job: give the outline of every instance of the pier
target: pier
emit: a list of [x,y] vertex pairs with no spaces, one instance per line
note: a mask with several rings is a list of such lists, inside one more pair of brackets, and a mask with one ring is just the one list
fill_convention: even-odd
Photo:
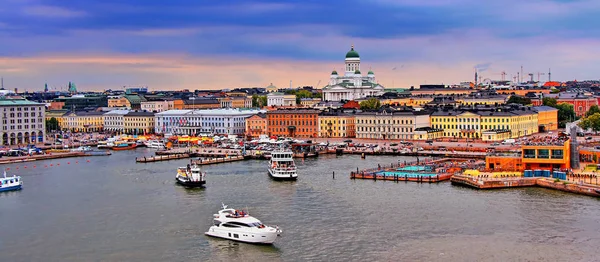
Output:
[[527,187],[536,186],[558,190],[565,192],[580,194],[597,197],[600,197],[600,186],[596,185],[588,184],[581,182],[576,183],[563,180],[543,177],[515,177],[493,178],[474,177],[465,175],[460,175],[456,174],[450,179],[453,185],[459,185],[479,189],[495,189],[504,188]]
[[10,164],[15,163],[28,162],[42,160],[56,159],[63,158],[79,157],[98,156],[107,156],[112,154],[107,151],[91,151],[89,152],[68,152],[52,153],[37,155],[26,156],[14,157],[4,157],[0,159],[0,164]]
[[458,166],[468,161],[465,159],[454,159],[446,158],[438,159],[428,158],[423,161],[416,161],[404,163],[392,163],[388,166],[379,166],[376,168],[371,169],[357,170],[350,173],[350,179],[357,179],[397,181],[406,181],[426,183],[435,183],[449,180],[453,174],[463,170]]
[[144,157],[136,158],[136,162],[141,163],[157,162],[162,161],[176,160],[179,159],[189,158],[191,156],[188,154],[174,154],[170,155],[159,155],[151,157]]
[[227,156],[229,157],[213,158],[201,158],[197,160],[193,160],[193,164],[194,163],[198,165],[207,165],[221,163],[233,162],[238,161],[245,160],[245,156]]

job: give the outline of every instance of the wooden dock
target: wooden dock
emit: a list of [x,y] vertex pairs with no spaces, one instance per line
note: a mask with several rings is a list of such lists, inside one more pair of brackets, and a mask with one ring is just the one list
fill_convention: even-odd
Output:
[[387,176],[377,173],[351,172],[350,179],[354,179],[381,180],[394,181],[398,182],[405,181],[425,183],[435,183],[448,180],[450,179],[452,175],[447,173],[441,174],[434,176],[411,176],[411,177],[399,175],[395,176]]
[[505,188],[520,187],[535,186],[538,178],[532,177],[517,177],[495,178],[484,178],[462,175],[454,174],[450,180],[452,184],[457,185],[461,185],[475,188],[480,189],[492,189]]
[[245,156],[227,156],[229,157],[213,158],[205,158],[203,159],[201,158],[197,160],[193,160],[193,164],[194,163],[198,165],[206,165],[222,163],[233,162],[238,161],[245,160]]
[[93,154],[89,152],[65,152],[63,153],[51,153],[40,155],[25,156],[15,157],[4,157],[0,160],[0,164],[9,164],[22,162],[26,162],[44,160],[77,157],[100,156],[107,156],[111,154],[107,152],[98,152],[97,154]]
[[141,163],[145,163],[163,161],[174,160],[188,158],[191,156],[188,154],[174,154],[172,155],[159,155],[151,157],[144,157],[136,158],[136,162]]

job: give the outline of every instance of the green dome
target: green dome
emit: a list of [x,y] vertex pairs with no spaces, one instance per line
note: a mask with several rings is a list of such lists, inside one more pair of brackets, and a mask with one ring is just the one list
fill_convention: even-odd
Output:
[[346,57],[347,58],[358,58],[360,57],[358,53],[354,50],[354,46],[352,44],[351,49],[351,50],[347,52]]
[[369,70],[368,73],[368,75],[374,75],[373,71],[371,70]]
[[338,75],[337,71],[335,70],[333,70],[331,74],[332,75]]
[[360,70],[355,70],[354,74],[361,74]]

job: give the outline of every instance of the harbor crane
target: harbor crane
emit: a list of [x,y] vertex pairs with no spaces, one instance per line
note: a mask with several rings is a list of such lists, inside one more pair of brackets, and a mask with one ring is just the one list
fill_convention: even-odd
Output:
[[537,72],[537,81],[540,82],[540,76],[546,75],[544,74],[546,73],[538,72]]

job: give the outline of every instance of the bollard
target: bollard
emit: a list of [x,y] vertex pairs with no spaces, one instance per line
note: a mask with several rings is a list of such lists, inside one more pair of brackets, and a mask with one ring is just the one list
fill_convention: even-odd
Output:
[[333,176],[332,174],[334,180],[335,178],[335,171],[333,171]]

